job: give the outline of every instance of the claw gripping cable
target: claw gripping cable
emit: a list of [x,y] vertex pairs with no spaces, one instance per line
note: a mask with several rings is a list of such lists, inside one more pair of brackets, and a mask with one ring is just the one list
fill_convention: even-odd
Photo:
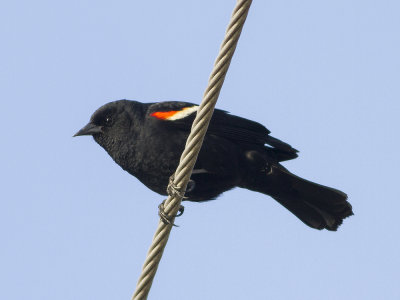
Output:
[[[233,55],[252,1],[250,0],[238,0],[235,7],[222,44],[209,79],[208,85],[206,89],[195,119],[192,125],[191,131],[176,171],[173,184],[184,194],[199,152],[217,101],[222,86]],[[148,294],[164,249],[170,233],[175,216],[179,210],[182,197],[178,193],[174,193],[167,198],[164,207],[164,212],[172,219],[172,224],[166,224],[160,220],[155,234],[142,269],[142,273],[138,281],[132,300],[147,299]]]

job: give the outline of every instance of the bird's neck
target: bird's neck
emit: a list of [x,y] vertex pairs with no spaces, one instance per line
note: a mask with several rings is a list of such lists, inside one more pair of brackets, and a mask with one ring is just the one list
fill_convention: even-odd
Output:
[[138,162],[136,150],[134,145],[128,141],[124,141],[117,139],[95,139],[97,143],[99,143],[107,152],[118,165],[123,169],[133,175],[137,172],[138,168]]

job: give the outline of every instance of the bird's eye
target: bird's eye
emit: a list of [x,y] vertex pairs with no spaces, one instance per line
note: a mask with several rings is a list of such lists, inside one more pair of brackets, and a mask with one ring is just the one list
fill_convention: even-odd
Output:
[[112,121],[112,117],[111,116],[107,116],[105,119],[105,125],[111,125],[113,120]]

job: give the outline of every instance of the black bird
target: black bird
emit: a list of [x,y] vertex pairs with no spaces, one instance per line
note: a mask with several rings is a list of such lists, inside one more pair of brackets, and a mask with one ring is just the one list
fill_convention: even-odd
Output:
[[[309,226],[316,229],[325,229],[335,231],[345,218],[353,214],[351,205],[347,200],[347,195],[339,190],[314,183],[301,178],[289,172],[280,162],[296,158],[298,151],[287,144],[269,135],[270,131],[260,124],[250,120],[229,114],[225,111],[216,109],[214,113],[192,174],[190,184],[185,195],[188,201],[202,202],[214,199],[222,193],[235,187],[244,188],[271,196]],[[198,107],[194,104],[186,102],[173,102],[143,103],[127,100],[119,100],[100,107],[92,116],[89,123],[74,135],[92,135],[95,141],[106,150],[116,163],[152,190],[165,196],[169,179],[176,169]]]

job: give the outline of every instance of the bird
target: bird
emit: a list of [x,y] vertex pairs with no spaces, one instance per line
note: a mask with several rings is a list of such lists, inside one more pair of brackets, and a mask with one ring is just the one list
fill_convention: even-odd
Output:
[[[306,180],[290,172],[280,163],[298,157],[298,151],[287,143],[271,136],[268,129],[257,122],[231,114],[224,110],[215,109],[185,193],[185,201],[203,202],[216,199],[221,194],[236,187],[243,188],[270,196],[282,205],[309,227],[320,230],[336,231],[346,217],[353,215],[352,206],[347,200],[347,195],[342,191]],[[167,187],[171,176],[175,172],[199,106],[190,102],[170,101],[147,103],[125,99],[107,103],[96,110],[91,117],[89,123],[77,132],[74,136],[91,136],[111,157],[122,169],[134,176],[152,191],[162,195],[167,195]]]

